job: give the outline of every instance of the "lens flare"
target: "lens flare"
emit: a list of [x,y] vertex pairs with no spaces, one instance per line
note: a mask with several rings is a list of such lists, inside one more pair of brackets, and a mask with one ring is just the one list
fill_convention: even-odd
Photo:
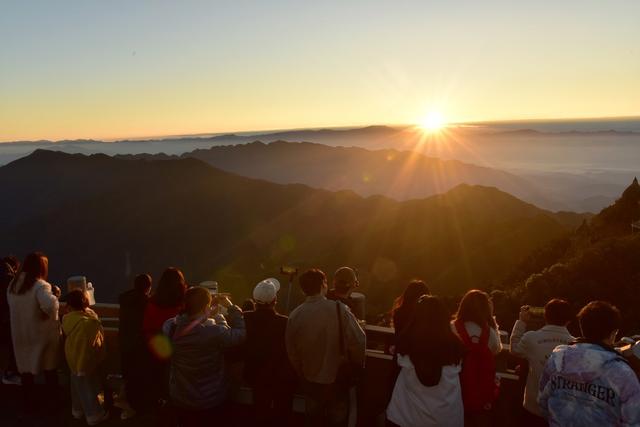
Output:
[[173,352],[173,349],[170,340],[166,336],[161,334],[157,334],[150,339],[149,345],[151,350],[158,359],[162,360],[166,360],[170,358]]

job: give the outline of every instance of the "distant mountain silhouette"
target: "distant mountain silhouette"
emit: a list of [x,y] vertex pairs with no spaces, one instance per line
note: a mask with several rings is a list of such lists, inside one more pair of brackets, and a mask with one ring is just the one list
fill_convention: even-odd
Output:
[[[147,144],[171,141],[177,143],[183,142],[204,141],[222,142],[226,145],[230,143],[246,143],[258,140],[270,142],[281,140],[292,141],[313,141],[320,140],[327,145],[333,142],[360,140],[364,138],[368,141],[374,141],[368,146],[376,146],[376,141],[387,139],[411,138],[421,138],[423,130],[413,125],[371,125],[362,127],[292,129],[277,131],[265,131],[259,132],[171,135],[154,137],[105,141],[92,139],[36,140],[28,140],[5,142],[5,144],[32,145],[94,144],[143,143]],[[500,125],[504,123],[484,123],[450,124],[448,132],[466,135],[485,136],[556,136],[563,135],[586,136],[592,135],[629,136],[636,136],[640,135],[639,131],[610,129],[602,130],[580,130],[576,129],[559,131],[545,131],[528,128],[503,129]],[[525,121],[521,126],[527,126]]]
[[484,133],[484,136],[491,136],[510,137],[514,136],[545,137],[572,136],[580,137],[581,136],[619,136],[623,137],[625,136],[636,137],[640,135],[640,132],[632,131],[621,131],[612,129],[592,131],[580,131],[578,130],[547,132],[531,129],[516,129],[514,130],[498,130],[500,131],[492,130]]
[[631,224],[640,220],[640,186],[636,178],[615,203],[584,223],[572,233],[536,251],[515,269],[504,283],[517,298],[522,298],[524,302],[538,305],[553,297],[563,297],[574,303],[577,309],[591,300],[600,299],[612,302],[622,310],[627,332],[637,333],[640,322],[640,292],[640,229],[633,232]]
[[[335,147],[358,147],[373,151],[382,150],[414,151],[433,159],[454,159],[481,168],[506,171],[503,179],[485,178],[460,182],[495,186],[545,209],[596,212],[610,204],[634,175],[640,173],[637,169],[640,159],[637,148],[640,142],[639,121],[630,120],[604,121],[489,123],[453,125],[436,134],[429,134],[414,126],[371,126],[356,128],[303,129],[268,132],[180,135],[142,139],[127,139],[110,142],[93,140],[33,141],[0,144],[0,165],[6,164],[41,148],[76,154],[141,155],[146,153],[175,155],[222,146],[248,144],[258,140],[268,144],[278,141],[309,142]],[[434,184],[429,184],[426,192],[415,191],[416,198],[435,193],[428,188]],[[367,188],[375,188],[379,184],[369,182]],[[506,176],[519,177],[511,182],[506,180]],[[451,181],[451,176],[445,174],[445,181]],[[357,191],[361,194],[375,194],[366,192]]]
[[[444,160],[426,156],[412,151],[400,151],[391,149],[371,150],[355,147],[335,147],[312,143],[296,143],[277,141],[269,144],[258,142],[240,145],[214,147],[186,153],[181,156],[199,159],[223,170],[254,178],[263,179],[278,183],[302,183],[313,187],[331,190],[351,190],[363,196],[382,195],[399,200],[422,198],[445,192],[460,184],[492,186],[543,208],[553,209],[558,203],[548,198],[529,181],[507,172],[451,160]],[[154,155],[143,154],[125,158],[168,159],[173,157],[162,154]]]
[[343,264],[359,267],[364,291],[368,294],[370,312],[385,310],[410,277],[423,277],[434,285],[437,292],[455,294],[467,288],[499,282],[534,249],[560,237],[584,220],[579,214],[552,214],[491,187],[461,185],[445,194],[424,199],[398,202],[380,196],[363,198],[350,191],[332,192],[299,185],[281,185],[227,173],[192,158],[159,161],[114,159],[103,155],[84,156],[39,150],[0,169],[5,209],[0,210],[0,252],[21,255],[39,248],[51,256],[51,280],[58,283],[72,274],[86,274],[95,284],[99,300],[113,301],[118,293],[129,286],[132,274],[149,271],[157,278],[163,267],[174,265],[183,268],[191,282],[214,278],[238,299],[248,296],[253,285],[260,279],[277,274],[280,265],[292,263],[304,268],[317,265],[329,272]]

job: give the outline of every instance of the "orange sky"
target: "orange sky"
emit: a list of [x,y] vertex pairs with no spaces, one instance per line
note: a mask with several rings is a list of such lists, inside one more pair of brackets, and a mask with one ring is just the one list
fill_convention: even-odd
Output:
[[422,1],[392,2],[234,2],[227,4],[203,1],[169,2],[43,2],[39,7],[11,0],[0,15],[0,140],[87,138],[103,139],[215,132],[419,122],[429,111],[438,111],[448,121],[618,116],[640,115],[640,24],[640,2],[616,1],[542,1],[527,5],[495,0],[486,2],[448,2]]

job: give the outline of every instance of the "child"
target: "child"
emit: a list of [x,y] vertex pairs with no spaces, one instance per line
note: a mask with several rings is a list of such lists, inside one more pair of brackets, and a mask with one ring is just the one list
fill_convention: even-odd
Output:
[[78,289],[70,292],[67,297],[67,302],[69,313],[63,317],[62,325],[65,338],[65,356],[70,369],[70,381],[72,404],[72,415],[77,419],[86,418],[87,424],[91,426],[96,425],[107,419],[109,415],[101,406],[98,397],[101,381],[98,367],[104,359],[104,335],[102,326],[95,312],[88,308],[89,302],[86,293]]

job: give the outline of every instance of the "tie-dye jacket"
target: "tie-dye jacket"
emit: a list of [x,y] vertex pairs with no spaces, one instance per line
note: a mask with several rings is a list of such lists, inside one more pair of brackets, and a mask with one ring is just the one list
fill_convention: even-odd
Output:
[[575,427],[584,426],[640,426],[640,384],[634,372],[620,354],[596,344],[588,343],[578,343],[570,345],[562,345],[557,347],[548,360],[541,378],[538,402],[545,418],[551,426]]

